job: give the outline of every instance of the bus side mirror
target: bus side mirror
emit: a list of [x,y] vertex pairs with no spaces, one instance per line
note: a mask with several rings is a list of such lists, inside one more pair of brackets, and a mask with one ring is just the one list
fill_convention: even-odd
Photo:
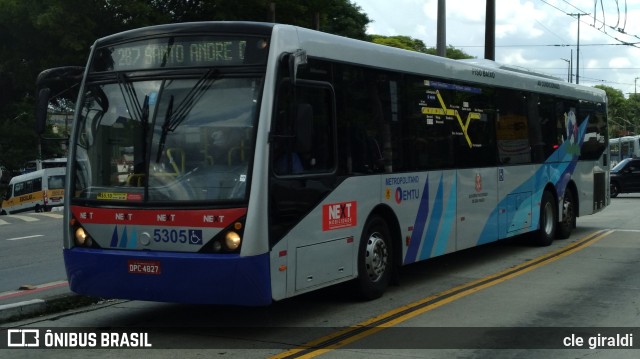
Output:
[[297,74],[299,69],[307,65],[307,52],[301,49],[297,49],[295,53],[291,54],[289,58],[289,69],[291,80],[294,85],[297,83]]
[[46,128],[47,117],[48,107],[51,90],[48,88],[43,88],[39,90],[36,105],[36,118],[35,129],[37,134],[41,135],[45,132]]

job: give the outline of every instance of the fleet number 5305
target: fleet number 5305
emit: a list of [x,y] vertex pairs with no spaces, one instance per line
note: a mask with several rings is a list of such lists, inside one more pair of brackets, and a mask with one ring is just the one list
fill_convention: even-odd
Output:
[[161,242],[170,243],[168,242],[177,243],[187,243],[188,239],[188,234],[187,230],[183,229],[155,229],[153,233],[153,238],[155,242]]

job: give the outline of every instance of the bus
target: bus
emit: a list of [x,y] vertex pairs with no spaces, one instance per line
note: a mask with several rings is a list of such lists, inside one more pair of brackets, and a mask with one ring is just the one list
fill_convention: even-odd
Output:
[[627,158],[636,158],[640,157],[640,135],[633,136],[627,136],[616,138],[609,139],[611,166],[614,166],[618,163]]
[[64,205],[64,188],[66,167],[55,167],[35,171],[13,177],[10,181],[6,192],[2,200],[0,208],[0,214],[4,215],[34,210],[36,212],[45,212]]
[[42,123],[52,85],[58,77],[81,79],[68,155],[63,255],[71,290],[88,296],[154,301],[260,306],[345,281],[362,300],[380,298],[401,266],[529,232],[541,246],[569,236],[576,225],[576,217],[599,212],[609,204],[606,97],[603,91],[504,68],[497,64],[467,63],[378,45],[283,24],[240,22],[200,22],[162,25],[136,29],[98,39],[92,46],[86,67],[49,69],[39,75],[38,123]]

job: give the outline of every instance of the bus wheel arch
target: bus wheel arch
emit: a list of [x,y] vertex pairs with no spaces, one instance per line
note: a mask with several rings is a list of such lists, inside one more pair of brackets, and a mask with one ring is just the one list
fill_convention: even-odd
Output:
[[372,300],[381,297],[390,283],[397,281],[397,271],[398,257],[401,252],[398,233],[399,229],[397,220],[390,210],[383,207],[378,207],[366,219],[358,247],[358,257],[357,261],[358,275],[355,281],[356,296],[365,300]]
[[556,234],[557,232],[557,238],[561,239],[565,239],[569,237],[573,229],[576,228],[576,219],[579,212],[579,205],[576,186],[574,182],[570,182],[567,186],[562,200],[560,209],[562,216],[558,224]]

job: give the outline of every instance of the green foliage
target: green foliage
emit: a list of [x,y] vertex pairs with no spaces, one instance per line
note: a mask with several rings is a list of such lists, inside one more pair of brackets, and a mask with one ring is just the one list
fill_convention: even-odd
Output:
[[371,41],[378,44],[409,50],[418,52],[427,53],[428,50],[426,46],[423,41],[406,36],[393,36],[371,35]]
[[[435,55],[437,54],[437,48],[428,48],[422,40],[412,38],[408,36],[393,36],[371,35],[369,40],[375,43],[388,46],[414,51]],[[469,59],[474,57],[459,49],[454,48],[453,46],[449,45],[446,50],[446,57],[453,59]]]
[[[246,0],[240,1],[218,0],[0,0],[0,164],[10,170],[18,169],[26,161],[35,159],[37,155],[37,138],[34,132],[34,113],[35,81],[38,73],[47,68],[71,65],[83,66],[86,62],[90,47],[97,38],[134,28],[151,25],[177,22],[223,20],[268,21],[272,20],[271,3],[275,4],[275,22],[292,24],[337,34],[362,39],[366,38],[365,29],[370,20],[359,8],[348,0]],[[42,146],[43,157],[59,156],[60,141],[43,141]]]
[[603,85],[596,85],[595,87],[605,91],[608,99],[608,117],[610,122],[609,129],[609,137],[613,138],[633,134],[639,134],[638,131],[640,128],[640,94],[631,94],[628,99],[625,98],[623,92],[617,89]]

